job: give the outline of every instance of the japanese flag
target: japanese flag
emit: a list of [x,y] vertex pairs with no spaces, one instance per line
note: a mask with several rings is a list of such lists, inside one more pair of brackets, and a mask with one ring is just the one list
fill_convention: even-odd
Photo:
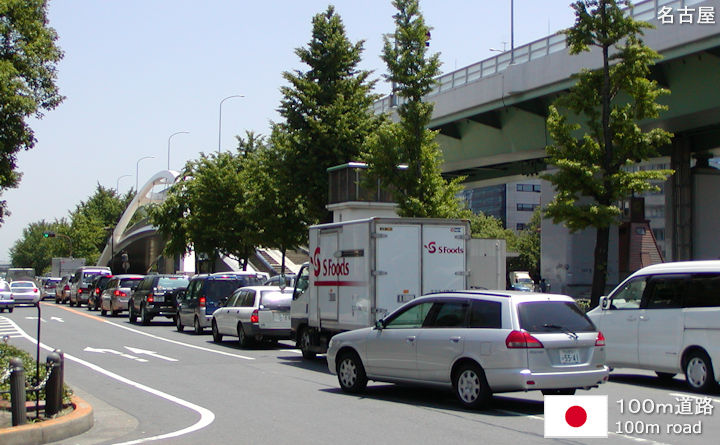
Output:
[[608,403],[606,394],[596,396],[544,396],[544,437],[566,438],[571,437],[608,437]]

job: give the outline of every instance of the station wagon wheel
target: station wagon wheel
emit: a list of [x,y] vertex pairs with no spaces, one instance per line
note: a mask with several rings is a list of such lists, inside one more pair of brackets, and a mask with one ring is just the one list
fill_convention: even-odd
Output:
[[346,352],[341,355],[337,361],[336,368],[339,383],[343,391],[349,393],[358,393],[363,391],[366,387],[368,380],[362,362],[357,354],[353,352]]
[[135,313],[134,308],[134,304],[131,302],[129,302],[128,310],[129,316],[129,321],[132,325],[133,324],[137,322],[137,316]]
[[466,363],[459,368],[454,374],[453,387],[459,400],[465,407],[475,409],[485,407],[490,401],[492,397],[492,393],[485,376],[484,372],[481,367],[473,363]]
[[237,327],[238,338],[238,342],[241,347],[245,348],[249,346],[251,341],[247,336],[245,333],[241,323],[239,323]]
[[688,357],[685,364],[685,373],[687,382],[691,388],[697,391],[706,393],[713,389],[715,385],[714,374],[711,361],[707,354],[703,351],[692,351]]
[[183,332],[184,330],[184,326],[182,322],[179,314],[178,314],[175,316],[176,328],[178,332]]
[[199,335],[202,334],[203,330],[203,329],[200,325],[200,323],[198,317],[195,317],[194,320],[193,327],[193,331],[195,335]]
[[101,308],[101,314],[102,316],[106,316],[107,314],[107,310],[103,308]]
[[212,325],[212,331],[213,341],[217,343],[219,343],[222,341],[223,335],[219,333],[215,320],[213,320]]

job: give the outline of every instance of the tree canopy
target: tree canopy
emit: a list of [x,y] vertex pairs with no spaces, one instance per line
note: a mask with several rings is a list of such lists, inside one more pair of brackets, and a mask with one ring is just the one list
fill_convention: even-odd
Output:
[[375,82],[369,80],[370,72],[358,69],[363,49],[364,41],[353,43],[348,39],[343,22],[333,7],[329,6],[326,12],[314,15],[311,39],[306,47],[296,49],[296,53],[302,63],[308,66],[308,70],[282,73],[289,85],[281,87],[282,99],[278,110],[284,121],[275,124],[271,139],[276,148],[283,151],[283,168],[287,169],[286,176],[290,182],[290,191],[304,203],[305,225],[330,221],[330,215],[326,208],[328,201],[328,168],[359,159],[362,146],[367,136],[375,131],[383,117],[372,114],[372,105],[378,96],[370,94]]
[[398,100],[397,111],[399,122],[385,122],[378,130],[369,136],[365,144],[363,160],[368,164],[368,179],[373,182],[378,179],[391,189],[399,207],[398,213],[402,216],[429,217],[457,217],[462,208],[456,195],[461,191],[460,181],[464,178],[457,178],[447,182],[441,175],[442,156],[436,138],[437,132],[428,129],[434,105],[423,101],[423,97],[432,90],[440,65],[438,53],[429,56],[426,44],[431,29],[426,25],[417,0],[394,0],[393,5],[399,10],[394,16],[396,28],[393,34],[384,37],[383,57],[389,72],[385,77],[393,84],[393,94]]
[[553,143],[547,147],[548,161],[556,170],[543,176],[555,186],[556,194],[545,213],[556,223],[562,222],[572,231],[595,227],[597,235],[595,248],[591,306],[597,305],[600,295],[604,295],[607,275],[609,227],[617,223],[622,211],[618,204],[625,198],[656,187],[650,181],[663,180],[673,172],[666,170],[629,170],[628,166],[657,155],[657,148],[670,142],[671,134],[660,128],[643,131],[639,124],[643,120],[657,117],[666,107],[658,103],[657,99],[670,91],[659,87],[656,81],[649,79],[650,68],[660,56],[641,41],[642,30],[652,25],[638,21],[623,12],[623,7],[632,7],[627,0],[584,0],[573,3],[576,16],[575,25],[566,32],[570,54],[578,54],[596,47],[600,49],[602,68],[595,70],[582,69],[575,77],[577,81],[568,94],[558,99],[550,109],[547,125]]
[[[47,13],[47,2],[43,0],[0,0],[0,197],[5,189],[18,187],[21,175],[17,170],[17,153],[21,150],[28,150],[34,147],[36,140],[33,132],[27,122],[28,118],[42,119],[43,112],[51,110],[58,106],[64,98],[60,95],[56,83],[56,65],[64,55],[56,45],[57,35],[53,28],[48,26]],[[4,221],[4,217],[7,213],[7,202],[0,199],[0,225]]]

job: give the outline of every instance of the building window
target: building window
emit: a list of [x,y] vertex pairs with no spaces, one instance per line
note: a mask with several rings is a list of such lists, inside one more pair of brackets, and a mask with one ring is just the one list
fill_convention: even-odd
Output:
[[541,191],[540,186],[539,184],[517,184],[516,189],[519,192],[539,192]]
[[665,239],[665,229],[659,228],[655,228],[657,229],[652,229],[653,233],[654,236],[657,241],[664,241]]
[[517,223],[516,226],[516,230],[519,231],[525,230],[526,226],[524,223]]
[[540,205],[536,204],[532,204],[518,203],[517,206],[517,211],[533,211]]

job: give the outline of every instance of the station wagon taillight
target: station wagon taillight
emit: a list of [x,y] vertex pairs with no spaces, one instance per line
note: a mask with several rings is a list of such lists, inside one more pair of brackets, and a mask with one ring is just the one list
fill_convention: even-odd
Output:
[[115,296],[119,297],[123,297],[127,296],[125,292],[119,290],[115,290],[114,293]]
[[605,338],[601,331],[599,331],[597,337],[595,344],[595,346],[605,346]]
[[78,288],[78,295],[82,294],[83,292],[82,288]]
[[154,301],[154,295],[151,293],[149,293],[147,297],[147,302],[149,303],[153,303]]
[[205,307],[206,305],[206,298],[205,296],[201,296],[199,299],[199,306],[201,307]]
[[258,311],[256,308],[252,313],[250,318],[250,322],[253,323],[258,323],[259,321]]
[[523,330],[519,331],[515,330],[510,333],[506,339],[506,347],[510,349],[521,348],[544,348],[543,344],[537,339],[531,335],[526,331]]

